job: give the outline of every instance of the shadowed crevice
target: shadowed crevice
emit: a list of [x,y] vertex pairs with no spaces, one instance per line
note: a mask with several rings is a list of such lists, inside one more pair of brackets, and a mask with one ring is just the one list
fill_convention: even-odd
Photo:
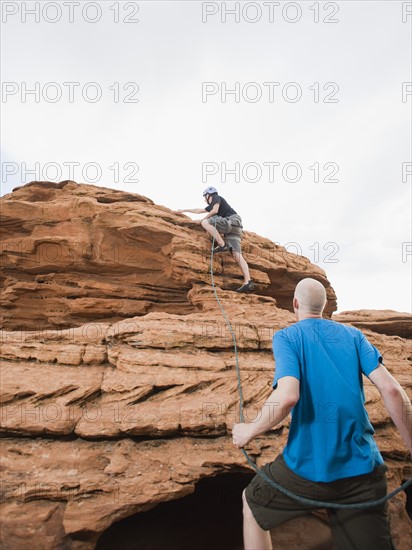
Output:
[[243,546],[242,539],[242,492],[253,477],[253,474],[241,473],[229,473],[202,479],[196,484],[194,493],[180,499],[162,503],[148,511],[128,517],[114,524],[103,533],[97,543],[96,550],[112,550],[116,548],[127,550],[241,550]]

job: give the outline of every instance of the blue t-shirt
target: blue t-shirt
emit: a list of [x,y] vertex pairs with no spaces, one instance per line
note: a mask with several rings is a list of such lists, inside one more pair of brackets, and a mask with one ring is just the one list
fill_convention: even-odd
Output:
[[279,379],[285,376],[292,376],[300,380],[300,399],[292,410],[292,417],[287,444],[283,453],[285,461],[289,468],[302,477],[314,481],[326,482],[371,472],[377,464],[384,463],[373,437],[374,431],[364,405],[365,400],[362,378],[362,373],[368,376],[383,360],[378,350],[370,344],[360,330],[327,319],[315,318],[302,320],[287,328],[279,331],[273,336],[273,349],[275,360],[275,375],[273,385],[275,389]]

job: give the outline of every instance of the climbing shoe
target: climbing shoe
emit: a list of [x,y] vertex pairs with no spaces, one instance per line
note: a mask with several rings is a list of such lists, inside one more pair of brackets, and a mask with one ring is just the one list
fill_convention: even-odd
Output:
[[255,287],[254,283],[250,280],[249,282],[244,284],[239,288],[238,287],[237,292],[241,292],[241,293],[253,291]]
[[231,247],[230,247],[226,244],[222,245],[224,246],[218,246],[213,249],[213,253],[215,254],[216,253],[227,252],[231,251]]

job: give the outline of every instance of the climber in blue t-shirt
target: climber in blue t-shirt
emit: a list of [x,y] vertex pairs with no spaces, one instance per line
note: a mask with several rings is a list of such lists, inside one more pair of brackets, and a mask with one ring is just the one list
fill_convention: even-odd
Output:
[[[281,422],[291,411],[292,415],[286,447],[276,459],[261,469],[267,476],[294,493],[310,499],[337,503],[364,502],[382,498],[386,493],[386,467],[373,437],[374,431],[366,411],[362,375],[366,376],[379,390],[391,417],[408,447],[412,452],[412,410],[411,403],[405,392],[384,366],[379,352],[358,329],[321,318],[326,301],[326,291],[321,282],[309,278],[301,280],[296,288],[293,303],[297,323],[276,333],[272,339],[275,362],[274,390],[254,422],[235,424],[233,428],[233,443],[241,448],[257,436],[266,432]],[[243,494],[244,510],[244,538],[245,550],[271,550],[270,529],[294,517],[307,513],[317,507],[293,500],[272,487],[260,475],[256,475]],[[393,550],[387,519],[386,505],[365,509],[328,509],[335,550]]]
[[309,480],[327,482],[346,477],[359,475],[371,472],[375,466],[384,462],[373,438],[374,431],[364,406],[365,400],[361,372],[367,376],[381,364],[382,358],[377,350],[358,329],[321,318],[306,318],[291,326],[276,333],[273,340],[273,349],[276,360],[276,369],[273,388],[277,387],[278,381],[285,376],[295,377],[300,383],[299,399],[292,411],[292,417],[287,445],[283,452],[284,459],[289,468],[299,475]]

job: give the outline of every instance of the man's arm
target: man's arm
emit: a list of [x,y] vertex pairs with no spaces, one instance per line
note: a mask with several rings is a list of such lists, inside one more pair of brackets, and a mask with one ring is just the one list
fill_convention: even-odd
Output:
[[186,212],[196,214],[202,214],[206,211],[203,209],[180,209],[175,211],[178,213],[182,213]]
[[[217,215],[219,208],[219,203],[216,203],[213,207],[210,212],[208,212],[204,218],[201,218],[204,220],[209,218],[215,215]],[[203,209],[202,214],[204,211]]]
[[239,423],[234,425],[232,432],[234,444],[241,448],[254,438],[266,432],[281,422],[290,412],[293,407],[299,401],[299,380],[292,376],[286,376],[279,379],[277,388],[272,393],[266,401],[263,406],[255,421],[248,423]]
[[398,429],[408,449],[412,454],[412,407],[411,402],[405,392],[396,380],[387,370],[382,364],[368,375],[369,378],[378,389],[384,401],[386,407],[394,423]]

